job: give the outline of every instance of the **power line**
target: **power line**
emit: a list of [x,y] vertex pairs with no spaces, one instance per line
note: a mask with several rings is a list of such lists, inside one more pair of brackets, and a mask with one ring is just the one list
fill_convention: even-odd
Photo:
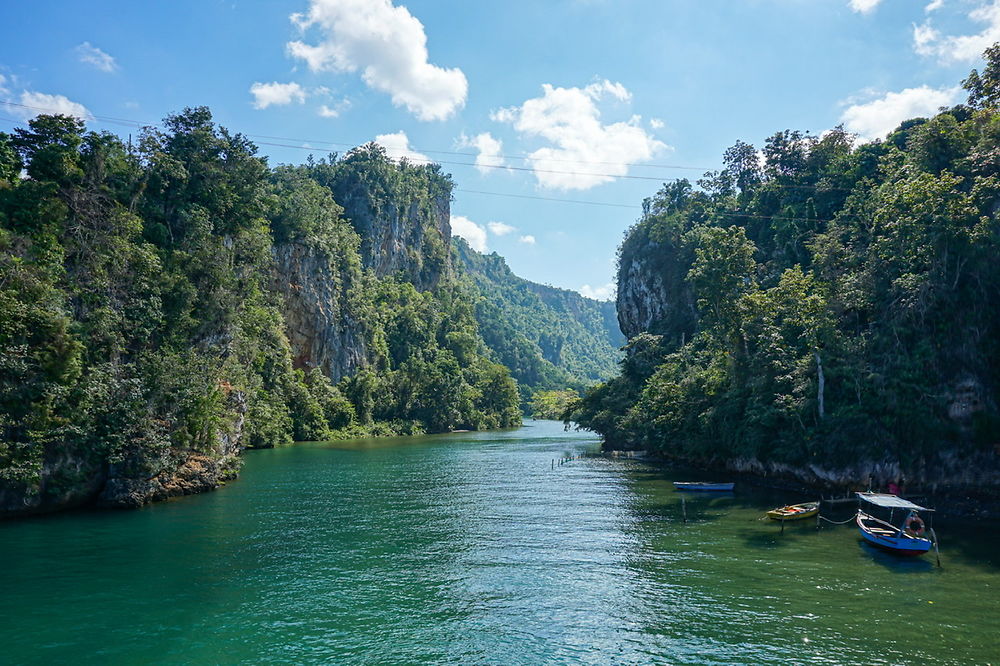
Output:
[[525,199],[577,204],[588,205],[634,209],[640,209],[643,207],[634,205],[606,202],[599,202],[536,196],[505,193],[501,193],[467,189],[463,188],[453,188],[457,191],[467,193]]
[[[663,178],[651,176],[566,171],[523,166],[480,164],[476,162],[462,162],[436,159],[437,163],[455,166],[467,166],[524,172],[599,178],[621,179],[664,182]],[[160,124],[150,124],[133,120],[101,115],[91,114],[90,118],[137,128],[150,127],[160,127]],[[553,159],[544,161],[562,161],[583,164],[612,164],[620,166],[646,166],[662,168],[697,170],[706,170],[702,167],[675,165],[644,165],[621,163],[573,161]],[[832,191],[851,191],[851,188],[821,187],[817,185],[772,184],[769,186],[784,189],[802,189]],[[331,145],[354,147],[358,144],[353,144],[320,140],[282,138],[263,135],[243,134],[248,137],[267,138],[289,141],[324,143]],[[256,141],[259,145],[309,151],[316,150],[311,146],[265,141]],[[60,111],[55,109],[22,104],[9,101],[0,101],[0,104],[38,111]],[[472,154],[452,151],[421,150],[414,147],[414,151],[433,153],[472,156]],[[497,157],[524,159],[534,159],[529,156],[506,156],[498,155]],[[597,202],[591,203],[625,208],[626,204],[608,204]],[[21,120],[3,119],[11,122],[24,124]],[[520,198],[533,198],[526,195],[516,195]],[[627,206],[635,209],[639,206]],[[542,200],[547,198],[535,197]]]
[[[540,169],[533,167],[524,167],[505,165],[496,165],[480,164],[473,162],[460,162],[445,160],[427,160],[427,163],[435,163],[449,165],[470,166],[478,168],[487,168],[525,172],[603,178],[641,180],[649,181],[664,182],[664,178],[658,177],[623,174],[623,175],[600,173],[579,172],[544,169]],[[263,141],[258,141],[259,145],[314,151],[314,147]],[[423,160],[407,158],[411,161],[422,162]]]
[[[653,164],[550,158],[544,158],[545,162],[561,162],[579,164],[593,164],[632,167],[703,171],[709,171],[713,168],[687,165]],[[349,148],[353,148],[368,142],[358,142],[350,143],[316,139],[285,137],[247,133],[243,133],[246,137],[308,143],[318,143]],[[151,123],[96,114],[89,114],[93,119],[140,128],[147,127],[162,127],[162,123]],[[59,113],[59,109],[34,106],[8,101],[0,101],[0,104],[42,112]],[[477,157],[472,153],[457,151],[433,150],[414,147],[413,152]],[[489,157],[505,159],[532,160],[541,160],[530,155],[496,154]],[[295,146],[258,142],[264,145],[299,148]],[[474,166],[495,166],[491,165],[470,164]]]

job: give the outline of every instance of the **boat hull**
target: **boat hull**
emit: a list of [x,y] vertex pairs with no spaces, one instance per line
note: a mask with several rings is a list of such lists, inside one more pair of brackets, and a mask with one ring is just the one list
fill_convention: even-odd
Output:
[[801,520],[814,517],[819,513],[819,504],[814,502],[803,504],[787,506],[767,512],[767,517],[776,521],[790,521]]
[[894,534],[887,534],[888,530],[880,528],[877,524],[872,523],[869,517],[859,511],[856,521],[862,538],[868,543],[882,550],[901,556],[918,556],[927,553],[934,544],[931,540],[920,537],[916,537],[898,533]]
[[734,490],[734,483],[717,483],[695,482],[673,482],[674,487],[679,490],[698,491],[720,491],[722,492]]

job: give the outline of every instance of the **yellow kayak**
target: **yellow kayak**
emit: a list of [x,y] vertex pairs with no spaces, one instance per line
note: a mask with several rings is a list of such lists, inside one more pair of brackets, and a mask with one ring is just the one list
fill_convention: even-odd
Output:
[[819,502],[810,502],[800,504],[784,506],[767,512],[767,517],[773,520],[781,521],[800,520],[816,516],[819,511]]

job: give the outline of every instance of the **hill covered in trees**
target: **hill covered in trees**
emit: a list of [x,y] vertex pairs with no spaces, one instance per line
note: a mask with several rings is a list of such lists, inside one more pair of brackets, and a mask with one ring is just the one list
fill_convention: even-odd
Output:
[[306,165],[270,168],[247,139],[215,125],[207,109],[197,107],[166,119],[162,129],[148,128],[134,147],[107,133],[88,132],[78,119],[42,115],[10,134],[0,133],[0,515],[50,509],[95,500],[105,505],[132,506],[154,499],[212,488],[237,472],[240,449],[346,436],[491,428],[521,423],[517,384],[482,340],[473,296],[452,265],[449,218],[451,179],[436,167],[394,162],[373,145]]
[[619,329],[614,304],[584,297],[577,292],[535,283],[514,275],[502,257],[494,253],[485,255],[475,251],[460,237],[452,238],[456,256],[476,295],[475,316],[492,358],[507,367],[518,382],[526,401],[535,391],[571,388],[581,391],[588,386],[614,376],[621,353],[618,349],[626,342]]
[[768,138],[761,150],[740,141],[724,153],[725,168],[694,183],[673,181],[644,202],[643,215],[620,246],[617,307],[623,331],[630,338],[620,375],[591,391],[571,409],[570,419],[605,436],[607,446],[646,448],[711,465],[789,475],[813,482],[853,483],[904,476],[909,482],[995,490],[998,485],[1000,354],[1000,46],[988,50],[986,69],[967,78],[968,102],[927,118],[908,119],[885,139],[859,145],[839,127],[818,137],[787,129]]

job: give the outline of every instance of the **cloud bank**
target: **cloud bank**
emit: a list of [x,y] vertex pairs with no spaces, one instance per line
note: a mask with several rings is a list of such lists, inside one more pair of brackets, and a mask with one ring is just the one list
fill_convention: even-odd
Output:
[[26,120],[42,114],[53,115],[63,115],[75,117],[81,120],[88,120],[94,117],[84,105],[72,101],[62,95],[54,95],[30,91],[22,91],[18,102],[28,108],[11,107],[12,110]]
[[452,234],[466,240],[472,248],[482,253],[487,252],[487,234],[484,228],[466,217],[458,215],[451,215],[450,220]]
[[915,117],[935,115],[940,107],[949,106],[957,102],[960,96],[960,88],[935,89],[925,85],[917,88],[910,88],[897,92],[890,92],[879,98],[866,103],[850,105],[842,114],[840,120],[847,130],[866,140],[881,138],[893,130],[904,120]]
[[[991,0],[972,9],[967,15],[970,20],[984,25],[980,32],[969,35],[944,35],[933,26],[930,19],[919,25],[913,27],[913,43],[915,51],[921,55],[936,58],[945,65],[960,62],[972,62],[979,58],[988,47],[1000,40],[1000,0]],[[926,6],[925,10],[929,12],[941,8],[941,3],[935,1]]]
[[298,83],[280,83],[276,82],[266,83],[255,82],[249,90],[254,97],[253,107],[257,109],[265,109],[271,106],[278,106],[290,104],[294,101],[300,104],[305,101],[307,93]]
[[472,137],[464,135],[459,136],[458,144],[459,148],[475,148],[477,152],[475,163],[477,170],[484,174],[488,173],[498,167],[507,166],[502,154],[502,142],[494,137],[488,131]]
[[114,58],[105,52],[85,41],[75,48],[79,61],[92,66],[102,71],[110,73],[118,69],[118,66]]
[[551,145],[529,153],[528,160],[541,187],[560,190],[584,190],[610,181],[628,173],[628,164],[649,160],[658,152],[667,148],[665,144],[654,138],[641,126],[641,118],[634,116],[627,121],[603,124],[598,102],[611,98],[622,103],[630,101],[631,95],[622,84],[605,80],[582,87],[565,88],[544,84],[542,96],[524,101],[523,105],[499,109],[490,115],[494,121],[509,124],[524,137],[546,139]]
[[378,135],[375,137],[374,142],[384,147],[389,157],[396,160],[406,158],[408,161],[423,164],[431,162],[430,158],[423,154],[416,151],[410,146],[407,134],[402,130],[395,133]]
[[299,40],[288,42],[287,49],[292,57],[303,60],[312,71],[361,72],[362,80],[372,89],[389,94],[394,104],[407,109],[421,120],[444,120],[464,105],[469,85],[464,74],[459,68],[446,69],[429,63],[424,25],[404,7],[395,7],[390,0],[311,0],[308,12],[304,14],[293,14],[290,19],[304,32],[314,29],[321,34],[319,41],[312,44]]

